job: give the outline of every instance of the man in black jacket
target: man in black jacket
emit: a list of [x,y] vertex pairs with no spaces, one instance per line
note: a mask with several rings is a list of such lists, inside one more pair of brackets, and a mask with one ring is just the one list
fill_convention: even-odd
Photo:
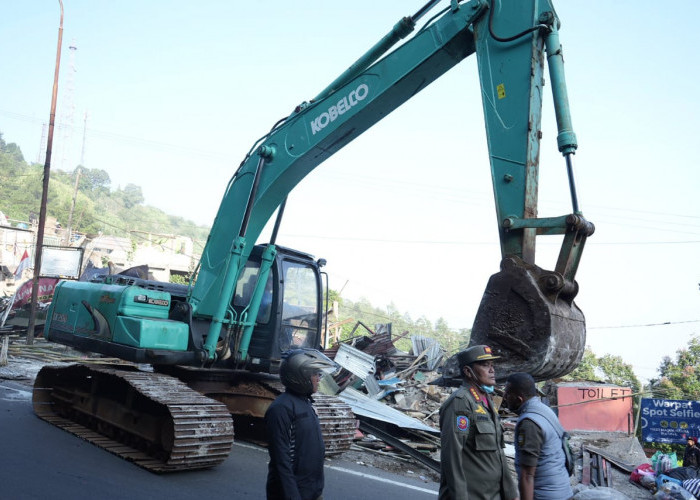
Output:
[[278,396],[268,409],[265,416],[268,439],[268,449],[270,457],[267,482],[267,500],[321,500],[324,484],[324,467],[325,449],[318,417],[312,405],[313,401],[311,396],[317,389],[322,374],[322,370],[332,368],[334,363],[318,351],[311,349],[297,349],[285,353],[280,368],[280,378],[286,388],[286,392]]

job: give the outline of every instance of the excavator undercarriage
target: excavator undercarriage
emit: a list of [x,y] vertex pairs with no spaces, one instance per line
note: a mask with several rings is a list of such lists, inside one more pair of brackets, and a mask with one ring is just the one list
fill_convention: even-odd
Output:
[[128,366],[90,366],[77,364],[65,367],[45,366],[37,375],[33,392],[33,404],[35,412],[39,417],[117,455],[153,472],[172,472],[181,470],[209,468],[223,462],[229,455],[234,438],[233,421],[225,405],[197,393],[175,378],[155,373],[143,372]]
[[[213,467],[225,460],[230,453],[234,438],[234,420],[239,427],[242,437],[264,443],[264,425],[262,419],[268,406],[284,388],[275,377],[257,377],[246,372],[235,373],[228,370],[201,370],[179,367],[168,367],[171,375],[141,370],[133,365],[93,365],[76,364],[67,366],[45,366],[36,377],[33,393],[33,405],[36,414],[43,419],[150,471],[160,473]],[[355,417],[347,405],[336,397],[316,395],[314,405],[321,423],[327,456],[337,455],[349,449],[356,429]]]

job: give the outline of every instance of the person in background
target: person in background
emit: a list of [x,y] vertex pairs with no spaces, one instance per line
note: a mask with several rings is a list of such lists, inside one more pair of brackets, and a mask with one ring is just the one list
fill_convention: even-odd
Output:
[[700,468],[700,449],[697,445],[697,437],[688,437],[686,446],[683,457],[683,467],[691,467]]
[[334,368],[334,363],[320,352],[313,349],[294,349],[283,354],[280,369],[280,379],[287,390],[275,399],[266,412],[265,418],[268,440],[269,463],[266,490],[268,500],[321,500],[324,486],[324,468],[325,448],[318,417],[312,405],[312,394],[317,391],[323,370]]
[[494,391],[495,375],[493,360],[498,359],[487,345],[477,345],[458,353],[457,358],[463,381],[462,386],[450,396],[440,408],[441,452],[441,475],[439,500],[467,499],[472,500],[512,500],[518,498],[517,488],[508,468],[504,451],[503,433],[498,414],[490,395]]
[[522,500],[564,500],[574,497],[566,467],[566,460],[562,445],[561,437],[564,431],[554,411],[539,400],[534,379],[528,373],[514,373],[507,378],[504,396],[504,402],[508,408],[519,415],[514,432],[515,454],[515,463],[518,482],[519,493]]

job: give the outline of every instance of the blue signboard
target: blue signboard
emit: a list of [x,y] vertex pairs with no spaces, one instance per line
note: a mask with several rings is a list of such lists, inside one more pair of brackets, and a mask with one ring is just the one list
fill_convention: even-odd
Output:
[[700,433],[700,401],[674,400],[643,398],[641,402],[641,418],[642,440],[648,442],[675,444],[685,443],[689,436],[698,437]]

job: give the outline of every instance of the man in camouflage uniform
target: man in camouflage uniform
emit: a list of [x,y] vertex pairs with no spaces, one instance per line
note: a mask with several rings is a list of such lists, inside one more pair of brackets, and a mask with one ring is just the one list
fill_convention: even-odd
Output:
[[441,447],[441,479],[439,500],[511,500],[519,498],[517,487],[507,467],[501,423],[490,396],[495,384],[494,357],[489,346],[477,345],[459,353],[457,357],[463,380],[462,386],[449,397],[440,409]]

